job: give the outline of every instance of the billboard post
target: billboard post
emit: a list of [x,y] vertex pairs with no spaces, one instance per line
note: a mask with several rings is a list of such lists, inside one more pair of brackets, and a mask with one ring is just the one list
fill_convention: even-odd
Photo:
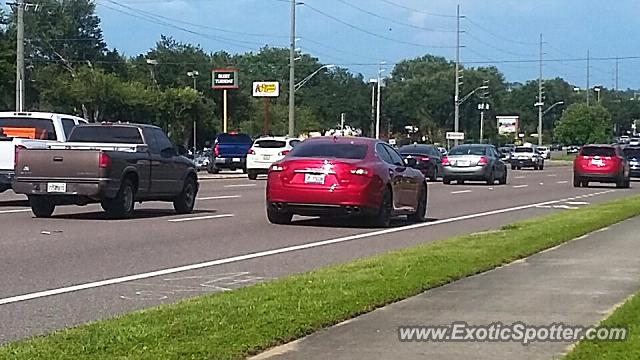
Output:
[[263,98],[263,116],[264,120],[263,129],[263,134],[268,134],[269,130],[269,98],[274,98],[279,96],[280,90],[280,86],[279,82],[271,81],[269,82],[254,82],[252,87],[253,91],[253,97],[259,98]]
[[234,90],[239,88],[239,84],[238,69],[230,68],[224,69],[216,69],[212,70],[212,90],[223,90],[223,131],[224,133],[228,132],[228,90],[232,89]]

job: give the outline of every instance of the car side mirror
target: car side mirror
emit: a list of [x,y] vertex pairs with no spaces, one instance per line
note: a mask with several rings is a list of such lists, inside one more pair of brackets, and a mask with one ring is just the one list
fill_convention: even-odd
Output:
[[415,167],[417,164],[417,160],[414,158],[405,158],[404,161],[405,165],[409,167]]

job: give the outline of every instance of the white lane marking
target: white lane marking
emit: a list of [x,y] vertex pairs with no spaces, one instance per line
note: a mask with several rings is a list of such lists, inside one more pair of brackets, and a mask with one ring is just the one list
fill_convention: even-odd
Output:
[[518,177],[514,177],[514,179],[524,179],[527,177],[523,176],[516,176]]
[[565,184],[569,182],[567,181],[559,181],[556,183],[561,184]]
[[191,221],[206,220],[224,218],[232,217],[235,215],[233,214],[223,214],[219,215],[214,215],[197,217],[185,218],[168,220],[168,222],[176,223],[183,222]]
[[470,193],[473,191],[471,190],[464,190],[460,191],[454,191],[450,193],[452,194],[459,194]]
[[516,185],[518,186],[513,186],[513,188],[524,188],[530,186],[528,185]]
[[233,199],[239,198],[242,196],[238,195],[231,195],[229,196],[221,196],[205,197],[201,197],[196,199],[202,201],[209,200],[214,200]]
[[553,208],[557,209],[561,209],[574,210],[579,209],[578,207],[574,207],[566,205],[554,205]]
[[248,187],[254,187],[258,185],[254,184],[236,184],[234,185],[226,185],[223,187],[227,188],[231,188]]
[[556,177],[559,175],[555,174],[550,174],[546,176],[550,177]]
[[569,202],[566,202],[566,204],[571,205],[588,205],[591,203],[587,202],[578,202],[573,201]]
[[[217,260],[133,275],[65,287],[26,294],[0,299],[0,305],[3,305],[63,294],[139,280],[216,266],[270,256],[291,252],[310,249],[372,237],[427,227],[506,213],[529,209],[547,205],[551,205],[573,200],[581,197],[573,197],[563,199],[544,202],[484,212],[456,217],[430,222],[409,225],[401,227],[381,230],[339,238],[281,248],[231,257]],[[615,192],[615,190],[608,190],[592,194],[595,196]]]
[[14,213],[29,212],[32,210],[30,209],[19,209],[17,210],[6,210],[0,211],[0,214],[9,214]]

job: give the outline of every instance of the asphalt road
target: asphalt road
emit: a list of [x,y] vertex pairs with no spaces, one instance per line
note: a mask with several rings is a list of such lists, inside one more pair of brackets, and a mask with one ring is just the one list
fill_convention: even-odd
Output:
[[52,219],[33,219],[24,199],[8,193],[0,195],[0,306],[0,343],[67,327],[193,296],[223,291],[258,282],[404,247],[497,227],[518,220],[557,211],[567,211],[589,204],[640,192],[640,183],[634,183],[630,190],[619,190],[607,185],[585,189],[573,189],[571,182],[571,167],[557,167],[538,171],[509,171],[509,185],[488,186],[483,184],[449,185],[431,183],[429,189],[429,222],[417,226],[398,219],[392,228],[383,230],[358,227],[347,222],[325,223],[315,219],[295,218],[292,226],[278,226],[267,223],[264,207],[264,180],[252,181],[237,178],[202,180],[196,212],[187,216],[174,215],[170,203],[146,203],[139,207],[133,220],[107,220],[98,205],[59,207]]

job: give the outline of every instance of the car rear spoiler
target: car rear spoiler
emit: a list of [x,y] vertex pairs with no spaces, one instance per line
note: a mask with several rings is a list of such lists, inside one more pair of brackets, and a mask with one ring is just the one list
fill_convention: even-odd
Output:
[[54,143],[47,143],[47,149],[64,150],[99,150],[112,151],[135,152],[144,152],[148,151],[148,146],[144,144],[137,144],[115,143],[88,143],[72,142],[62,143],[58,142]]

